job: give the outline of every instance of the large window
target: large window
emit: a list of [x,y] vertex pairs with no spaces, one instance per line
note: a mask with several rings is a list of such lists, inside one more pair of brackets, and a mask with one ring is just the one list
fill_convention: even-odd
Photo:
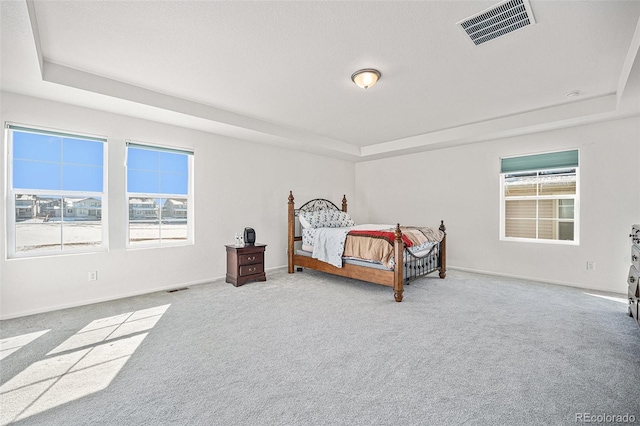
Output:
[[577,244],[579,240],[579,156],[577,150],[565,151],[501,159],[501,239],[508,240],[555,242]]
[[79,251],[93,251],[106,248],[107,232],[105,224],[106,139],[102,138],[26,127],[8,124],[6,128],[8,154],[7,235],[9,257],[47,255]]
[[129,226],[128,231],[128,246],[151,246],[193,243],[193,195],[192,186],[193,152],[184,150],[159,147],[127,142],[127,191]]

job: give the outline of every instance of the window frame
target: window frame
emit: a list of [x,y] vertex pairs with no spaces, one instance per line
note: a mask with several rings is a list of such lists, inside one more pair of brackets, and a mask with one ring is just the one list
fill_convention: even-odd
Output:
[[[195,236],[194,181],[194,161],[195,153],[193,149],[165,145],[131,140],[126,140],[125,149],[125,159],[124,163],[125,173],[125,210],[126,224],[125,243],[126,249],[132,249],[134,250],[141,249],[188,246],[195,244]],[[146,149],[154,151],[179,153],[187,156],[188,168],[187,195],[182,194],[160,193],[132,192],[128,192],[128,169],[129,147]],[[187,236],[186,240],[176,241],[163,241],[161,232],[159,239],[155,242],[131,243],[130,230],[131,230],[130,205],[130,198],[140,198],[163,199],[173,199],[178,198],[187,200]],[[159,221],[160,233],[162,225],[162,219],[160,216]],[[157,206],[158,211],[162,212],[164,206]]]
[[[23,124],[6,121],[4,125],[4,139],[6,143],[5,157],[6,183],[5,187],[6,201],[6,230],[5,237],[6,259],[14,259],[72,255],[109,251],[108,238],[109,233],[108,224],[108,140],[106,136],[49,128],[41,126]],[[28,189],[14,188],[13,176],[14,168],[14,149],[13,136],[16,131],[27,133],[54,135],[66,138],[82,140],[90,140],[102,143],[102,192],[54,189]],[[101,215],[100,219],[101,233],[101,244],[88,247],[77,247],[65,248],[62,240],[60,249],[29,251],[16,251],[16,199],[17,195],[34,195],[38,197],[53,197],[81,199],[92,198],[101,198]],[[64,233],[64,220],[60,220],[61,237]],[[61,206],[61,217],[63,217],[67,206]]]
[[[580,189],[581,185],[580,172],[580,165],[578,160],[578,165],[572,166],[557,166],[518,171],[500,172],[500,207],[499,240],[510,242],[524,242],[528,243],[570,245],[576,246],[580,245]],[[572,199],[574,203],[573,234],[573,240],[548,239],[541,238],[513,237],[506,237],[506,201],[529,200],[537,202],[541,200],[565,200]],[[538,193],[533,196],[523,196],[505,197],[505,179],[507,175],[511,175],[519,173],[538,173],[537,178],[542,173],[557,170],[563,170],[566,169],[575,169],[576,183],[576,187],[575,194],[547,195],[541,195]],[[526,157],[530,155],[542,155],[546,154],[561,153],[567,151],[578,151],[578,159],[581,156],[579,150],[575,149],[545,152],[533,154],[512,156],[508,157],[501,157],[500,162],[505,159],[513,158]],[[558,201],[557,212],[557,225],[561,222],[569,222],[571,221],[561,217],[560,212],[560,204]],[[536,236],[538,231],[539,221],[538,210],[536,207]]]

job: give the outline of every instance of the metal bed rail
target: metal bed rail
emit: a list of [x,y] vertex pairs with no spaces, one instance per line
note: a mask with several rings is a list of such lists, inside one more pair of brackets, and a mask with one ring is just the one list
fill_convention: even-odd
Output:
[[404,282],[408,283],[413,280],[439,269],[441,264],[441,243],[436,243],[429,251],[429,252],[421,256],[416,255],[409,250],[405,250],[404,263],[403,262],[404,272]]

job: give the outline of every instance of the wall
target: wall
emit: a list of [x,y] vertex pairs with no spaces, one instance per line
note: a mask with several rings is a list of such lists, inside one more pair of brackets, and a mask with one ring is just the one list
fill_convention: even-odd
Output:
[[[640,169],[636,166],[640,155],[640,118],[633,118],[355,164],[299,152],[261,145],[183,128],[2,92],[0,120],[108,136],[109,252],[7,260],[5,244],[0,245],[0,315],[1,319],[221,279],[226,272],[224,244],[233,243],[233,235],[248,225],[256,229],[259,242],[267,243],[266,268],[286,265],[286,207],[288,191],[293,190],[297,205],[311,198],[324,197],[339,202],[346,193],[350,211],[358,223],[373,222],[438,225],[441,218],[447,226],[449,266],[484,272],[521,277],[588,288],[625,293],[629,258],[628,236],[631,223],[640,223]],[[499,242],[499,157],[572,148],[581,149],[581,242],[579,246]],[[192,148],[195,152],[195,246],[126,250],[125,243],[127,220],[124,171],[125,139]],[[5,195],[0,210],[0,241],[5,241]],[[237,171],[239,162],[249,156],[254,166]],[[98,270],[98,282],[87,282],[87,271]],[[0,187],[5,188],[5,161],[0,164]],[[597,263],[594,271],[585,270],[588,259]],[[2,153],[7,152],[2,138]]]
[[[359,221],[429,225],[438,225],[443,218],[448,230],[448,263],[450,267],[525,278],[626,294],[626,278],[630,262],[629,235],[631,224],[640,222],[640,167],[640,120],[638,117],[589,125],[361,163],[356,164],[356,209],[369,214]],[[580,246],[499,241],[499,157],[566,149],[579,148],[581,181]],[[586,271],[586,261],[595,261],[596,270]]]
[[[9,93],[2,92],[0,120],[5,121],[108,136],[108,199],[109,251],[105,252],[35,258],[7,259],[4,242],[0,248],[0,318],[7,318],[210,281],[223,277],[226,272],[225,244],[232,244],[236,233],[251,225],[256,231],[258,242],[267,243],[266,269],[286,265],[286,218],[288,193],[292,190],[298,202],[315,197],[325,197],[339,202],[344,194],[354,194],[355,171],[353,163],[279,148],[256,144],[187,129]],[[189,148],[195,150],[195,245],[180,247],[125,249],[125,243],[128,211],[124,194],[125,186],[124,161],[126,139]],[[4,195],[0,212],[0,241],[6,241],[5,230],[6,201]],[[98,282],[87,282],[87,272],[98,270]],[[0,187],[4,188],[6,171],[3,160],[0,171]],[[1,152],[6,153],[4,137]]]

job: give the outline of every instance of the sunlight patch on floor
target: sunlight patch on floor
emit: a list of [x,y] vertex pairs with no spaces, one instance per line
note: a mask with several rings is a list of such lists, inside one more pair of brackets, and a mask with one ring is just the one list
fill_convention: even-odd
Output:
[[73,350],[129,335],[135,333],[149,330],[154,327],[169,305],[166,305],[157,307],[129,313],[101,319],[93,321],[50,352],[46,355],[51,355],[62,352]]
[[0,360],[17,351],[31,342],[35,340],[45,334],[51,330],[45,330],[21,335],[3,339],[0,340]]
[[608,300],[625,304],[628,304],[628,300],[623,298],[607,296],[589,293],[584,293],[584,294],[600,298]]
[[46,358],[32,364],[0,387],[0,403],[2,407],[0,419],[2,425],[23,419],[107,388],[128,360],[166,311],[170,304],[101,319],[92,322],[47,354]]

